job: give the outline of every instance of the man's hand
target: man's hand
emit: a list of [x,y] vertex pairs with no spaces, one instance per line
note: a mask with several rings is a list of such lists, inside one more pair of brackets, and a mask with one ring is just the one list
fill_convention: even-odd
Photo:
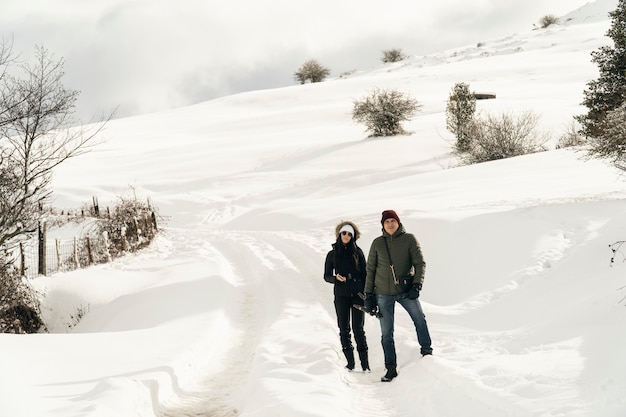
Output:
[[372,293],[366,293],[365,295],[364,306],[368,313],[372,315],[376,315],[378,308],[377,304],[376,295]]
[[408,293],[408,298],[413,300],[419,298],[419,295],[422,288],[422,284],[420,283],[416,284],[414,284],[410,289]]

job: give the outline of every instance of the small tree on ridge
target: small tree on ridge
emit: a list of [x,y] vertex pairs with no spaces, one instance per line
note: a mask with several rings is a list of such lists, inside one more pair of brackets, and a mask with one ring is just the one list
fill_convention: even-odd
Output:
[[330,73],[329,69],[321,65],[318,61],[312,59],[305,62],[294,74],[294,79],[301,84],[305,84],[308,80],[312,83],[321,82],[325,80]]

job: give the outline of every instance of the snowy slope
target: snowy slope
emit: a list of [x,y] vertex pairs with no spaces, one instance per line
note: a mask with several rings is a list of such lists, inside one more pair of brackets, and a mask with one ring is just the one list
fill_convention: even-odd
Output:
[[[600,160],[587,161],[576,150],[559,150],[459,168],[449,150],[454,138],[445,130],[445,102],[455,82],[468,82],[473,90],[495,92],[498,99],[478,103],[480,112],[535,110],[555,142],[582,109],[579,105],[586,82],[598,75],[589,53],[607,42],[608,13],[617,3],[599,0],[571,13],[567,23],[422,56],[322,83],[240,94],[176,110],[112,121],[106,130],[107,142],[88,155],[67,162],[54,176],[56,205],[73,208],[97,195],[102,205],[133,187],[140,196],[149,196],[163,215],[163,231],[149,249],[106,265],[36,279],[35,284],[47,293],[42,306],[51,334],[0,335],[0,368],[13,377],[0,380],[1,416],[407,416],[439,417],[564,416],[618,417],[626,414],[625,272],[621,251],[611,268],[609,244],[626,237],[626,219],[622,215],[626,186],[622,175]],[[343,367],[330,286],[322,280],[323,259],[334,239],[334,225],[343,218],[355,221],[363,231],[359,244],[367,254],[371,241],[380,233],[380,211],[395,208],[407,230],[418,236],[428,265],[421,299],[433,338],[434,356],[422,358],[408,317],[401,309],[396,312],[396,337],[400,374],[390,385],[378,382],[384,371],[378,321],[368,316],[366,324],[372,373],[348,373]],[[371,139],[350,118],[352,103],[375,87],[401,89],[422,102],[423,110],[405,127],[414,133],[402,137]],[[75,328],[69,328],[70,316],[81,306],[89,311]]]

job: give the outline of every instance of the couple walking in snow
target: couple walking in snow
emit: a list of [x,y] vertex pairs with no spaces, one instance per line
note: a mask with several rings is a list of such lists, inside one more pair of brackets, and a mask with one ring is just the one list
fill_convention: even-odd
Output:
[[[380,313],[381,343],[383,348],[386,373],[380,380],[387,382],[398,376],[394,334],[394,322],[395,302],[399,303],[409,314],[415,326],[422,355],[432,355],[431,341],[425,317],[419,301],[419,295],[424,278],[425,264],[419,244],[413,234],[407,233],[395,211],[384,210],[381,217],[382,235],[374,239],[366,261],[363,252],[356,242],[360,235],[358,227],[351,221],[342,221],[335,228],[336,241],[326,256],[324,274],[325,281],[334,284],[334,301],[342,349],[347,361],[346,369],[353,370],[355,366],[355,359],[351,336],[352,329],[361,366],[364,371],[369,371],[368,348],[364,328],[364,311],[353,308],[354,304],[363,305],[365,310],[373,315]],[[411,274],[414,280],[408,291],[402,292],[398,290],[395,278]],[[359,293],[364,294],[365,300],[360,297]]]

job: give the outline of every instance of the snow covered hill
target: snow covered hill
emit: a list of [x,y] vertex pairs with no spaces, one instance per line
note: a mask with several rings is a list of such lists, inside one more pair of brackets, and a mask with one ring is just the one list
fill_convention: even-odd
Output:
[[[427,417],[578,416],[615,417],[626,414],[626,360],[622,359],[626,343],[626,264],[620,251],[611,267],[609,244],[626,238],[626,218],[622,215],[626,190],[624,175],[602,161],[586,160],[575,149],[557,150],[460,168],[450,153],[454,138],[445,128],[445,103],[455,82],[468,82],[473,90],[495,92],[498,98],[479,102],[479,112],[535,111],[555,142],[582,109],[580,104],[586,83],[598,75],[589,53],[610,41],[604,35],[610,24],[607,14],[618,2],[599,0],[567,15],[561,24],[407,60],[320,83],[239,94],[185,108],[112,121],[106,131],[107,141],[93,152],[60,166],[54,177],[56,205],[75,208],[95,195],[104,204],[127,192],[129,184],[140,197],[149,196],[168,223],[153,245],[142,253],[89,269],[39,278],[34,283],[46,293],[42,308],[51,333],[32,335],[0,335],[0,367],[8,376],[0,381],[0,416],[100,416],[416,416]],[[433,340],[434,356],[422,358],[409,318],[402,309],[396,312],[396,339],[400,375],[390,384],[379,383],[384,370],[378,321],[367,316],[366,328],[372,373],[348,373],[343,366],[330,285],[322,280],[324,258],[334,239],[334,225],[344,218],[354,221],[363,231],[359,244],[367,254],[372,240],[380,234],[380,213],[395,208],[408,231],[414,233],[424,249],[428,270],[421,298]],[[408,136],[372,139],[351,120],[352,103],[375,87],[400,89],[424,104],[421,112],[407,126]],[[78,307],[88,311],[77,327],[68,326]]]

